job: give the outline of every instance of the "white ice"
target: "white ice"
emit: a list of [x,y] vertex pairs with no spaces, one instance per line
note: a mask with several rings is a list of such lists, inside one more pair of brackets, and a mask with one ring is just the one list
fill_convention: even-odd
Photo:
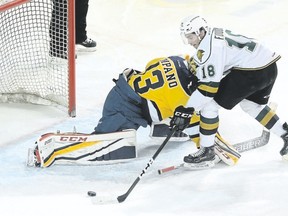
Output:
[[[160,142],[151,140],[148,136],[150,128],[140,128],[137,133],[139,157],[135,160],[125,163],[102,166],[56,166],[45,169],[27,168],[25,165],[28,148],[33,147],[38,136],[46,132],[71,131],[75,125],[79,132],[91,132],[101,116],[102,107],[106,96],[113,84],[111,80],[127,67],[133,67],[142,71],[148,61],[156,57],[191,53],[191,48],[182,44],[179,32],[179,23],[182,18],[193,13],[202,13],[212,25],[226,27],[245,35],[263,40],[283,56],[278,62],[279,75],[270,100],[278,103],[278,116],[288,121],[287,83],[288,79],[287,69],[288,61],[287,41],[288,27],[287,17],[288,5],[287,0],[217,0],[106,0],[91,0],[88,15],[88,35],[98,42],[96,53],[78,54],[77,63],[77,118],[70,118],[56,108],[24,104],[0,104],[1,137],[0,152],[0,216],[37,215],[119,215],[143,215],[224,216],[228,215],[239,216],[251,215],[256,216],[288,216],[288,163],[281,160],[279,152],[283,144],[281,139],[272,134],[268,145],[243,154],[238,164],[233,167],[218,165],[211,170],[194,171],[180,170],[160,176],[156,173],[159,168],[176,164],[187,154],[193,152],[195,148],[192,143],[168,143],[154,163],[123,204],[94,205],[86,194],[88,190],[94,190],[99,195],[110,195],[115,198],[126,192],[159,146]],[[233,143],[261,135],[262,127],[236,107],[233,111],[221,110],[221,120],[220,131],[226,139]]]

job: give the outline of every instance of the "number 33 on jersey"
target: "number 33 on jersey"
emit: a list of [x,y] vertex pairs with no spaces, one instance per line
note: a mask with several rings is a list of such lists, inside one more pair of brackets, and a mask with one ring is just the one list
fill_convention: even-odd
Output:
[[191,83],[195,83],[196,77],[188,69],[186,60],[178,56],[173,56],[166,58],[158,58],[151,61],[147,64],[144,72],[142,73],[133,75],[129,80],[128,83],[136,93],[137,93],[143,98],[150,102],[155,109],[157,113],[157,117],[160,121],[173,115],[174,109],[180,105],[185,105],[191,95],[193,87],[192,87]]

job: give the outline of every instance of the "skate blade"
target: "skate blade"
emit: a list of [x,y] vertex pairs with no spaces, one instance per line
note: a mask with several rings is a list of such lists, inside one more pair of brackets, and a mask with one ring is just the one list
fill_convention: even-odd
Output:
[[288,154],[284,155],[283,154],[282,159],[283,161],[287,161],[288,163]]
[[78,53],[91,52],[95,52],[97,50],[97,46],[95,47],[85,47],[82,45],[77,44],[76,47],[77,54]]
[[211,168],[215,166],[215,162],[213,161],[204,161],[206,162],[198,163],[184,163],[183,167],[188,168],[192,170],[196,170],[207,169]]

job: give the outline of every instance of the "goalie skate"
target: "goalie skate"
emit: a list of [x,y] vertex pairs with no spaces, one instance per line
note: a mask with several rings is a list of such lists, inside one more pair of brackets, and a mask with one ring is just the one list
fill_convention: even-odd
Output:
[[28,167],[39,167],[41,166],[41,162],[39,152],[37,148],[33,149],[34,148],[29,148],[28,151],[27,163],[26,161]]

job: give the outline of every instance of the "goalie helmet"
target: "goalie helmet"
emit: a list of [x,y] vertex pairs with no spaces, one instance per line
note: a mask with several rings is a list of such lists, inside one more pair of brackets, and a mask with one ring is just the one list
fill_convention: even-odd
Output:
[[180,33],[183,40],[186,45],[187,43],[186,35],[193,33],[195,33],[198,37],[200,36],[200,32],[203,28],[206,32],[208,28],[208,24],[206,20],[202,17],[198,15],[191,15],[193,16],[189,16],[183,19],[180,26]]

